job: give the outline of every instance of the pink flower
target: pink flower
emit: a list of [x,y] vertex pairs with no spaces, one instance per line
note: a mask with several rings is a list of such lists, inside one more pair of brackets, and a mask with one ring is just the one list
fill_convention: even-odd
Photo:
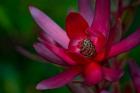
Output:
[[41,55],[44,59],[48,60],[53,63],[56,64],[66,67],[65,71],[53,77],[46,80],[44,80],[37,85],[37,89],[43,90],[44,89],[51,89],[60,87],[68,83],[77,76],[80,75],[84,78],[84,83],[88,85],[93,85],[97,84],[103,80],[104,79],[110,81],[114,81],[118,79],[122,76],[122,72],[120,69],[110,68],[107,67],[102,65],[108,62],[108,58],[110,58],[118,55],[121,53],[126,52],[138,45],[140,42],[140,29],[139,29],[135,32],[126,38],[117,43],[113,43],[117,36],[118,35],[113,33],[114,30],[110,30],[110,0],[96,0],[96,4],[95,11],[93,14],[92,11],[89,5],[90,4],[90,0],[79,0],[79,7],[80,12],[78,13],[71,12],[67,17],[66,20],[66,32],[61,28],[53,21],[46,15],[38,9],[34,7],[30,6],[30,11],[33,17],[37,23],[42,29],[43,30],[40,35],[39,40],[34,46],[39,55]]

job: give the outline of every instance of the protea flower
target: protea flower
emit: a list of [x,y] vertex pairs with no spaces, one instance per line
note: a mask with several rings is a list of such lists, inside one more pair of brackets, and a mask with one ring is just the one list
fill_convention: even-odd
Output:
[[[61,28],[53,21],[46,15],[38,9],[32,6],[30,6],[30,11],[33,17],[37,23],[42,29],[43,30],[40,34],[39,41],[34,46],[39,55],[45,59],[55,64],[60,65],[64,67],[64,72],[61,73],[53,77],[46,80],[44,80],[37,85],[37,89],[43,90],[44,89],[51,89],[60,87],[65,85],[72,81],[76,76],[81,75],[84,79],[83,83],[87,85],[95,85],[99,83],[104,80],[113,81],[118,80],[122,75],[122,69],[110,68],[104,64],[108,64],[109,59],[118,55],[124,52],[126,52],[138,45],[140,42],[140,29],[133,33],[131,35],[124,39],[119,42],[114,42],[118,36],[116,33],[117,30],[112,29],[110,23],[111,19],[110,8],[110,0],[96,0],[96,3],[95,12],[91,9],[89,4],[90,0],[79,0],[79,13],[71,12],[69,14],[66,19],[66,32]],[[118,24],[116,24],[115,28],[117,28]],[[119,20],[116,21],[119,23]]]

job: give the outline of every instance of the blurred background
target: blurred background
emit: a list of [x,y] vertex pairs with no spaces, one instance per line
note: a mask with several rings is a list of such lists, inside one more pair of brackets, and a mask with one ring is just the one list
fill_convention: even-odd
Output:
[[[29,12],[28,7],[30,5],[36,6],[47,14],[58,24],[62,27],[64,28],[65,20],[65,18],[67,14],[69,9],[77,9],[77,0],[0,0],[0,93],[71,93],[68,89],[67,87],[62,87],[62,88],[44,91],[37,91],[35,88],[36,84],[41,80],[49,77],[54,75],[59,72],[60,68],[55,67],[51,64],[45,64],[38,60],[33,60],[26,57],[17,52],[16,49],[17,46],[21,46],[33,53],[35,53],[35,52],[32,46],[34,42],[36,42],[38,34],[41,30],[36,24],[32,18]],[[129,27],[127,35],[132,32],[136,30],[137,27],[140,27],[140,6],[138,5],[132,15],[134,19],[132,22],[131,26]],[[139,59],[140,51],[140,47],[138,47],[134,49],[129,53],[129,56],[135,58],[140,64],[140,57]],[[127,18],[130,15],[126,15]]]

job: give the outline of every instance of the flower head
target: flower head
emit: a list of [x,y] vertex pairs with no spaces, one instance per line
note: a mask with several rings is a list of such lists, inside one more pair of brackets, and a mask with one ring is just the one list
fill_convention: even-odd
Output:
[[[40,35],[39,40],[34,46],[36,50],[39,54],[41,56],[45,59],[50,61],[56,64],[61,65],[66,67],[65,71],[49,79],[45,80],[38,84],[37,89],[49,89],[61,87],[69,82],[78,75],[80,74],[84,79],[84,83],[88,85],[93,85],[97,84],[103,80],[114,81],[118,79],[122,76],[122,71],[119,69],[110,68],[106,66],[102,65],[107,63],[108,62],[108,58],[118,55],[123,52],[126,52],[140,43],[140,39],[139,34],[140,34],[140,30],[137,31],[125,39],[117,43],[113,43],[116,37],[118,37],[111,29],[110,22],[111,18],[110,9],[110,0],[96,0],[96,4],[95,11],[93,14],[90,8],[89,3],[90,0],[79,0],[79,6],[83,5],[83,7],[79,7],[80,9],[80,13],[70,12],[66,19],[66,32],[55,23],[46,15],[38,9],[32,6],[30,6],[30,11],[33,17],[38,24],[43,30]],[[86,14],[82,13],[86,7]]]

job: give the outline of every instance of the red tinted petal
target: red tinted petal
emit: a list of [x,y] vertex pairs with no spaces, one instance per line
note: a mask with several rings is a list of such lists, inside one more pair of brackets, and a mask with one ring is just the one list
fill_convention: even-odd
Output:
[[78,5],[80,14],[85,18],[89,25],[91,25],[92,22],[94,17],[94,12],[92,8],[92,0],[78,0]]
[[36,88],[40,90],[48,89],[52,89],[61,87],[68,83],[76,76],[80,73],[80,69],[78,68],[73,68],[69,69],[53,77],[46,80],[44,80],[38,84]]
[[95,44],[97,52],[99,52],[101,50],[105,51],[103,50],[106,49],[106,46],[109,34],[110,28],[109,23],[110,25],[110,0],[96,0],[96,4],[94,18],[93,22],[90,29],[89,30],[90,33],[91,31],[90,35],[91,33],[92,40]]
[[43,57],[43,59],[47,60],[52,63],[60,65],[66,65],[66,63],[61,59],[57,56],[50,50],[44,45],[40,43],[36,43],[35,45],[34,43],[34,47],[38,54],[42,57]]
[[43,42],[42,44],[53,53],[61,59],[65,61],[64,62],[68,63],[70,65],[75,65],[76,64],[75,61],[74,61],[65,53],[65,49],[64,49],[61,47],[55,45],[49,42]]
[[99,64],[98,66],[98,64],[94,62],[95,63],[91,63],[86,66],[85,67],[83,73],[83,75],[85,79],[85,83],[88,85],[93,85],[99,83],[103,78],[102,74],[103,76],[102,72],[102,68],[101,68]]
[[104,78],[107,80],[112,82],[113,81],[119,80],[122,76],[123,75],[123,71],[119,69],[116,69],[106,68],[104,66],[103,70]]
[[138,45],[139,43],[140,45],[140,27],[139,29],[130,35],[129,36],[118,43],[112,46],[109,52],[109,57],[112,57],[120,54],[124,52],[127,52]]
[[83,64],[87,64],[91,62],[90,60],[89,60],[85,57],[80,54],[77,53],[67,52],[67,56],[68,54],[70,58],[71,56],[71,59],[75,61],[77,65],[78,64],[81,65],[81,64],[85,65]]
[[98,62],[102,62],[106,57],[107,56],[106,51],[103,50],[98,53],[97,54],[95,57],[92,58]]
[[[106,47],[106,45],[107,39],[104,37],[102,33],[96,32],[92,34],[91,32],[89,35],[91,40],[95,46],[97,52],[101,52],[100,51],[105,49],[102,49]],[[90,29],[89,28],[89,30],[90,30]]]
[[103,33],[104,36],[108,36],[109,30],[110,15],[110,0],[96,0],[95,15],[94,20],[92,24],[92,26],[93,32],[98,31],[101,33]]
[[86,35],[86,31],[88,27],[88,23],[86,21],[80,14],[76,13],[71,13],[67,16],[66,21],[66,30],[68,35],[71,39],[80,38],[84,38]]

